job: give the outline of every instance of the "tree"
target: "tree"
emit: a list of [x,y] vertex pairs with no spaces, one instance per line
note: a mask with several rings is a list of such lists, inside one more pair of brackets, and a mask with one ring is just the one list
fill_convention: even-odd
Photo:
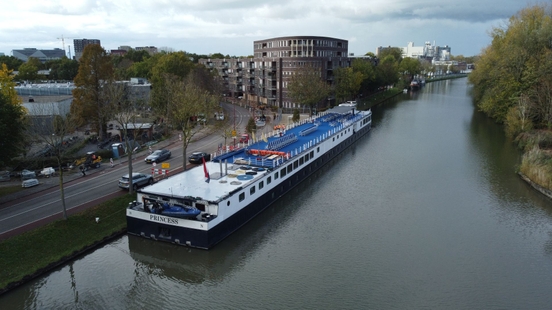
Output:
[[12,74],[13,70],[8,69],[7,64],[2,64],[0,72],[0,92],[6,99],[9,103],[13,105],[22,107],[21,105],[22,103],[15,89],[14,75]]
[[521,94],[517,103],[517,104],[511,107],[506,116],[505,122],[506,124],[506,133],[510,138],[514,138],[516,136],[520,133],[527,131],[533,128],[533,125],[531,119],[531,114],[530,103],[527,95]]
[[17,79],[21,81],[34,81],[38,80],[38,69],[35,65],[30,62],[27,62],[22,64],[19,68],[18,72]]
[[338,68],[335,73],[336,82],[335,91],[337,100],[344,101],[356,98],[356,96],[359,92],[362,83],[364,79],[363,74],[357,70],[356,73],[352,67],[347,67],[343,68]]
[[63,179],[64,175],[63,162],[67,159],[68,141],[76,126],[75,120],[70,113],[64,114],[65,111],[58,112],[60,109],[56,103],[42,103],[44,104],[32,106],[31,114],[36,115],[42,115],[38,117],[27,116],[28,120],[27,134],[36,141],[46,144],[57,163],[61,201],[62,205],[63,218],[67,220],[67,215]]
[[[529,95],[530,107],[540,112],[528,112],[536,117],[533,121],[534,125],[547,124],[547,106],[550,102],[539,95],[544,93],[550,76],[552,48],[550,41],[552,37],[552,16],[548,7],[536,5],[522,10],[510,19],[506,28],[494,28],[491,34],[492,42],[483,52],[475,64],[476,68],[469,76],[469,81],[474,85],[473,89],[474,99],[481,110],[501,123],[505,121],[510,110],[518,101],[520,94]],[[510,125],[515,123],[509,120]]]
[[175,53],[169,53],[161,54],[152,68],[151,73],[152,90],[151,97],[151,105],[157,115],[166,120],[170,120],[172,116],[169,112],[169,102],[171,102],[171,85],[166,84],[173,79],[182,80],[190,73],[194,65],[184,52],[177,52]]
[[[129,184],[133,184],[132,175],[133,171],[132,158],[134,152],[136,137],[144,123],[138,116],[139,111],[144,109],[147,103],[142,100],[131,100],[128,91],[127,85],[123,83],[110,82],[104,85],[105,90],[101,93],[105,98],[103,99],[106,104],[106,108],[111,110],[111,115],[113,115],[113,120],[118,123],[122,131],[124,139],[126,154],[129,160],[127,161],[129,178]],[[129,129],[132,129],[133,139],[129,139]],[[134,187],[129,187],[129,194],[134,191]]]
[[292,117],[292,121],[295,122],[295,123],[300,121],[300,111],[298,109],[294,109],[293,112]]
[[10,70],[16,70],[18,69],[20,65],[24,63],[23,61],[13,56],[0,55],[0,64],[6,64],[7,68]]
[[362,81],[360,87],[360,92],[365,93],[369,93],[375,87],[376,77],[376,69],[374,65],[376,61],[375,55],[374,57],[372,53],[367,53],[367,56],[372,56],[369,60],[364,58],[354,59],[351,65],[354,73],[359,72],[362,76]]
[[103,140],[107,135],[107,123],[111,117],[111,110],[106,108],[109,104],[103,100],[107,97],[102,95],[104,85],[113,81],[113,66],[110,58],[102,47],[96,43],[85,47],[83,55],[79,61],[79,68],[78,73],[74,81],[76,87],[73,91],[73,103],[71,106],[71,112],[79,125],[83,125],[90,122],[98,134]]
[[395,47],[391,48],[383,49],[378,56],[379,56],[380,59],[383,59],[389,56],[391,56],[395,62],[399,63],[402,59],[402,51],[401,49],[397,47]]
[[247,124],[245,129],[247,133],[251,134],[256,131],[256,123],[254,118],[252,117],[250,117]]
[[24,137],[25,123],[23,118],[26,112],[25,108],[23,107],[22,102],[15,89],[15,85],[13,71],[8,69],[6,64],[2,64],[0,72],[0,94],[2,101],[0,115],[0,145],[2,149],[0,151],[0,166],[4,166],[14,157],[20,154],[21,151],[25,149],[26,142]]
[[66,57],[62,57],[64,58],[49,61],[44,65],[50,70],[50,74],[49,79],[54,80],[73,81],[78,73],[79,63],[75,60],[71,60]]
[[135,49],[131,49],[122,57],[129,60],[133,62],[133,63],[140,62],[144,61],[151,57],[149,53],[145,50],[137,51]]
[[407,76],[411,79],[416,75],[420,73],[421,71],[421,64],[419,60],[414,58],[407,57],[402,59],[399,65],[399,70],[403,75]]
[[25,114],[24,110],[21,105],[14,105],[9,98],[2,93],[0,93],[0,167],[6,167],[11,161],[15,157],[19,156],[23,147],[25,123],[24,123],[23,118]]
[[287,87],[290,97],[302,106],[308,107],[312,115],[313,110],[321,101],[325,100],[330,93],[330,88],[326,82],[321,78],[321,68],[310,65],[306,65],[306,66],[299,68],[291,77]]
[[202,113],[206,115],[211,115],[215,109],[219,104],[218,94],[214,94],[202,88],[196,84],[193,78],[193,74],[189,74],[184,80],[177,77],[166,73],[164,84],[167,90],[167,111],[170,116],[170,122],[181,132],[183,147],[183,168],[186,169],[186,156],[187,148],[193,137],[198,133],[208,128],[196,122],[197,116]]
[[393,55],[389,55],[383,58],[382,58],[380,62],[376,68],[376,75],[379,86],[387,86],[395,84],[399,80],[398,67],[398,62]]

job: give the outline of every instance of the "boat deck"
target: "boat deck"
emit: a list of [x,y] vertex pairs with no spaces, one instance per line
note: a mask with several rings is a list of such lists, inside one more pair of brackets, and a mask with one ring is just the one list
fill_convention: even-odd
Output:
[[[276,167],[286,162],[310,147],[319,143],[331,136],[341,128],[352,125],[354,121],[364,117],[362,113],[353,115],[351,112],[355,107],[341,106],[332,109],[317,117],[289,126],[283,131],[265,130],[259,136],[253,137],[254,142],[242,148],[214,157],[212,161],[206,163],[205,166],[199,165],[182,173],[172,176],[153,185],[143,188],[142,192],[167,196],[188,197],[194,197],[209,201],[218,201],[230,193],[244,187],[262,177]],[[205,169],[209,176],[209,183],[206,176]]]

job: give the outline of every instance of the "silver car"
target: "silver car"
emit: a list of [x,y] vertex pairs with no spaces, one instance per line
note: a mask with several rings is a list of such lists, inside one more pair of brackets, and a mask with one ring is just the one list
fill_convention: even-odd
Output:
[[170,159],[171,155],[171,154],[170,150],[165,149],[161,149],[155,151],[150,155],[145,158],[145,162],[148,163],[153,163],[153,162],[157,163]]
[[[140,187],[153,184],[154,182],[153,176],[141,173],[133,173],[132,176],[132,187],[135,192],[139,187]],[[120,188],[129,190],[130,185],[130,181],[128,173],[127,175],[125,175],[119,180],[118,185]]]

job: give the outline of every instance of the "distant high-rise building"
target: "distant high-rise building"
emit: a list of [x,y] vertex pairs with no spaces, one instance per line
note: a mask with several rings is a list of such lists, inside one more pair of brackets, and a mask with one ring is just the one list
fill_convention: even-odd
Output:
[[12,56],[21,60],[27,62],[30,57],[35,58],[39,60],[43,63],[47,62],[45,61],[60,59],[65,56],[65,51],[61,49],[57,48],[50,50],[41,49],[41,50],[34,48],[26,48],[18,50],[12,50]]
[[406,47],[401,48],[403,57],[408,57],[412,58],[425,59],[429,61],[446,61],[450,60],[450,54],[451,48],[447,45],[443,47],[437,46],[428,41],[426,41],[424,46],[414,46],[414,42],[409,42]]
[[92,44],[96,44],[101,45],[100,40],[96,39],[74,39],[74,41],[75,59],[78,61],[82,56],[83,51],[86,46]]

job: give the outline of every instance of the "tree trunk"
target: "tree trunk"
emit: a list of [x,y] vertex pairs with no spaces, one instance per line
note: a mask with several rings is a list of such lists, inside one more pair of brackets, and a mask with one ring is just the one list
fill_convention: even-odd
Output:
[[61,198],[63,215],[63,219],[66,220],[67,220],[67,213],[65,199],[64,193],[63,174],[63,169],[60,158],[58,158],[57,161],[58,161],[59,173],[59,182]]

